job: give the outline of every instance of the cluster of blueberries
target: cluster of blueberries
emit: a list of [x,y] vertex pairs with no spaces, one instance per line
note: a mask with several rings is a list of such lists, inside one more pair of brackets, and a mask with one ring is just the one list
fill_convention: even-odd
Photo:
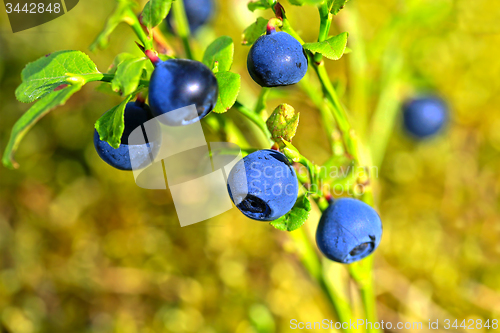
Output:
[[[106,162],[117,169],[132,170],[132,164],[141,166],[146,159],[143,150],[153,149],[154,142],[146,142],[144,148],[135,150],[128,142],[128,136],[136,128],[155,117],[170,126],[183,126],[198,121],[209,114],[215,106],[218,94],[217,80],[211,70],[197,60],[173,59],[165,61],[157,61],[149,85],[149,106],[140,101],[127,103],[124,113],[125,128],[119,148],[115,149],[99,138],[97,130],[94,135],[94,144],[98,154]],[[286,157],[279,151],[265,149],[257,151],[245,157],[236,164],[228,176],[228,192],[233,202],[244,215],[257,221],[270,221],[278,219],[289,212],[297,200],[299,188],[295,170]],[[321,217],[316,234],[317,245],[327,258],[342,263],[351,263],[370,255],[379,245],[382,234],[382,224],[379,216],[373,208],[359,200],[348,198],[341,198],[332,201]],[[273,27],[268,26],[267,33],[259,38],[251,48],[247,61],[248,70],[254,81],[263,87],[285,86],[297,83],[305,76],[308,66],[308,59],[300,43],[286,32],[276,32]],[[403,122],[406,130],[417,139],[435,135],[445,124],[447,117],[447,107],[441,99],[430,95],[409,101],[403,108]],[[212,0],[184,0],[187,16],[191,30],[195,31],[210,18],[213,8]],[[169,112],[192,104],[196,106],[197,116],[185,115],[169,117]]]
[[[260,221],[270,221],[278,219],[290,211],[296,202],[298,195],[298,182],[295,170],[284,154],[274,150],[259,150],[245,157],[234,166],[228,177],[228,188],[231,198],[240,211],[249,218]],[[372,253],[379,244],[382,234],[382,224],[380,218],[373,208],[358,199],[341,198],[332,201],[328,208],[323,212],[316,233],[316,241],[319,248],[327,258],[342,263],[351,263],[361,259]]]

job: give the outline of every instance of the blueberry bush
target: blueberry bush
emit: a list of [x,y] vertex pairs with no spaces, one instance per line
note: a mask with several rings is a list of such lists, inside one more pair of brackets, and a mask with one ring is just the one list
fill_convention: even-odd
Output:
[[[136,127],[155,116],[168,125],[184,126],[210,116],[209,125],[222,123],[225,112],[239,112],[255,125],[261,140],[260,147],[247,148],[243,161],[247,169],[248,193],[242,193],[239,165],[235,166],[228,179],[228,191],[237,208],[249,218],[266,221],[279,230],[294,231],[305,223],[311,210],[311,198],[324,212],[317,233],[318,246],[327,257],[340,263],[352,263],[370,255],[379,244],[382,233],[380,218],[372,207],[374,203],[370,186],[370,153],[351,126],[347,113],[325,68],[325,61],[340,59],[347,50],[347,31],[331,37],[330,30],[334,17],[345,5],[346,0],[311,0],[291,1],[292,5],[317,7],[320,17],[317,41],[306,43],[295,30],[296,24],[288,20],[284,6],[276,0],[253,0],[247,4],[249,10],[269,10],[274,17],[260,17],[243,32],[243,44],[250,47],[247,63],[249,75],[263,88],[254,110],[239,101],[240,75],[231,71],[234,49],[233,40],[226,36],[218,37],[206,49],[202,59],[194,59],[189,37],[210,17],[213,4],[193,1],[149,0],[139,12],[133,0],[118,0],[117,5],[102,31],[91,46],[91,50],[106,48],[110,36],[121,21],[128,24],[138,39],[137,45],[145,56],[136,56],[126,53],[118,54],[106,73],[101,72],[87,55],[80,51],[60,51],[49,54],[27,65],[21,74],[23,82],[16,90],[18,100],[25,103],[36,102],[15,124],[3,158],[4,166],[18,167],[13,156],[23,137],[32,126],[49,111],[64,103],[85,85],[94,82],[104,82],[99,90],[113,92],[123,97],[123,101],[96,120],[94,141],[97,152],[104,161],[118,169],[130,171],[134,163],[142,164],[148,150],[157,143],[152,141],[138,147],[126,144],[126,136]],[[321,114],[323,125],[331,146],[332,156],[324,166],[316,165],[291,143],[299,125],[299,115],[290,104],[280,104],[268,118],[266,99],[271,87],[298,84],[306,92]],[[308,236],[304,234],[298,240],[310,249],[303,257],[304,265],[327,293],[341,321],[348,321],[352,316],[344,297],[331,288],[322,272],[321,263]],[[371,258],[350,266],[349,271],[361,290],[365,316],[372,321],[376,319],[371,272]],[[262,170],[285,168],[283,175],[272,175],[268,185],[250,186],[254,180],[248,173],[256,166]],[[166,21],[169,29],[182,41],[183,51],[172,48],[158,27]],[[326,167],[359,167],[362,172],[349,174],[344,177],[333,177],[321,171]],[[356,199],[333,199],[330,191],[347,179],[353,180],[347,192]],[[196,106],[198,118],[169,118],[169,112],[192,104]],[[321,91],[312,87],[312,71],[321,85]],[[295,169],[302,166],[307,170],[307,176],[297,177]],[[280,190],[277,195],[271,190],[276,185]],[[220,131],[225,131],[224,126],[213,125]],[[303,184],[299,198],[299,182]],[[270,147],[276,150],[256,150]]]
[[[272,227],[287,232],[301,250],[297,252],[304,267],[329,300],[338,319],[347,322],[361,312],[368,321],[377,321],[373,280],[373,255],[382,240],[382,221],[375,209],[374,187],[377,181],[375,171],[381,164],[402,102],[397,92],[401,58],[395,49],[377,50],[387,57],[381,65],[384,79],[379,92],[379,103],[373,113],[367,110],[368,91],[363,72],[368,67],[362,37],[357,35],[359,22],[355,12],[338,25],[349,29],[336,34],[331,32],[339,13],[347,5],[345,0],[292,0],[285,2],[270,0],[251,0],[247,10],[262,14],[243,31],[241,43],[248,47],[247,74],[262,88],[250,105],[241,88],[241,74],[232,70],[235,42],[228,36],[217,36],[202,50],[193,50],[193,43],[200,28],[210,20],[217,5],[210,1],[150,0],[141,8],[133,0],[118,0],[116,7],[91,47],[93,51],[107,49],[111,35],[121,22],[130,27],[141,54],[119,53],[105,73],[100,71],[88,55],[80,51],[56,51],[28,64],[21,74],[22,82],[15,92],[19,102],[35,103],[14,125],[3,156],[4,166],[18,168],[14,155],[24,136],[46,114],[66,102],[86,85],[99,82],[97,90],[120,97],[122,101],[95,121],[94,145],[98,154],[105,162],[118,169],[131,170],[131,160],[141,159],[145,152],[129,150],[126,139],[131,131],[145,121],[184,106],[195,104],[198,118],[175,120],[171,125],[181,126],[200,121],[208,130],[241,146],[245,155],[240,164],[262,163],[261,168],[287,169],[287,174],[274,177],[271,185],[292,191],[276,195],[261,188],[241,194],[237,176],[238,163],[228,176],[229,195],[238,209],[249,218],[268,222]],[[301,91],[318,112],[330,154],[323,164],[315,163],[317,158],[308,151],[302,151],[294,138],[302,125],[290,97],[294,90]],[[402,123],[414,140],[434,135],[445,127],[448,109],[438,97],[412,99],[404,105]],[[314,38],[301,36],[301,21],[287,18],[287,8],[299,5],[319,13],[318,34]],[[363,310],[356,309],[343,284],[330,273],[339,269],[333,261],[350,265],[342,267],[356,284]],[[341,75],[333,81],[327,64],[341,59],[346,54],[352,57],[353,69],[345,80]],[[308,227],[313,209],[320,209],[322,215],[314,237]],[[344,97],[345,84],[353,81],[354,97],[348,100]],[[283,97],[284,103],[272,107],[268,101],[271,95]],[[201,88],[194,93],[186,87],[194,82]],[[340,175],[329,173],[331,169],[349,171]],[[153,141],[141,148],[147,150],[156,145]],[[238,113],[241,124],[230,117]],[[352,36],[356,43],[347,45]]]

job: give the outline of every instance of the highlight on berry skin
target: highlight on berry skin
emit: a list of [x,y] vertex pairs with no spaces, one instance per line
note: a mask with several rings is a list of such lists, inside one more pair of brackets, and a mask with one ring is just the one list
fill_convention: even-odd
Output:
[[[214,108],[217,102],[218,92],[218,82],[212,71],[202,63],[198,61],[185,59],[173,59],[157,63],[153,72],[149,85],[149,100],[151,109],[153,116],[157,117],[163,123],[170,126],[180,126],[192,124],[207,116]],[[189,113],[183,114],[170,112],[193,104],[196,106],[197,113],[194,117]]]

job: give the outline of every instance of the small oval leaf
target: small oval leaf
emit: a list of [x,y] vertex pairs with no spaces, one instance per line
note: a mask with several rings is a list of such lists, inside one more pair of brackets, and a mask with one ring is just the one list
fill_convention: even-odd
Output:
[[348,34],[349,33],[345,32],[338,35],[331,37],[326,40],[322,42],[312,43],[307,43],[303,44],[303,48],[309,50],[313,52],[319,53],[328,58],[333,60],[337,60],[341,58],[344,53],[346,48]]
[[245,45],[251,46],[258,38],[266,32],[266,28],[268,21],[267,19],[258,16],[257,20],[245,29],[242,36],[242,44]]
[[215,74],[218,82],[219,92],[218,100],[215,107],[213,111],[216,113],[223,113],[229,110],[234,104],[237,98],[238,94],[240,90],[241,79],[240,75],[235,73],[229,72],[219,72]]
[[8,143],[3,155],[2,161],[5,166],[11,168],[17,168],[18,166],[13,157],[16,150],[23,138],[32,126],[45,115],[50,111],[56,107],[64,104],[71,96],[82,88],[83,83],[79,82],[75,84],[69,84],[63,88],[46,95],[37,102],[25,113],[21,117],[15,124],[12,130]]
[[278,230],[287,231],[292,231],[297,229],[301,227],[305,223],[309,216],[311,209],[311,204],[307,196],[305,195],[298,198],[293,208],[286,214],[280,218],[269,223]]
[[111,146],[116,149],[120,146],[121,138],[125,127],[124,122],[124,111],[127,104],[131,99],[133,95],[130,95],[118,105],[114,107],[109,110],[97,120],[95,124],[95,128],[99,134],[100,140],[105,141]]
[[130,59],[125,60],[118,65],[116,69],[115,75],[112,81],[112,90],[116,92],[120,91],[122,95],[128,95],[134,92],[138,88],[139,84],[141,78],[147,61],[145,57],[139,58],[135,57]]
[[41,98],[50,93],[59,86],[66,83],[68,79],[73,75],[85,76],[87,74],[98,74],[100,73],[92,60],[85,54],[79,51],[58,51],[42,57],[35,61],[28,64],[21,72],[22,83],[17,88],[15,93],[17,98],[20,102],[29,103]]
[[125,22],[131,13],[131,9],[135,8],[138,4],[132,0],[119,0],[113,12],[107,20],[105,26],[101,32],[90,46],[90,50],[93,51],[98,48],[103,49],[107,47],[109,42],[109,37],[111,34],[121,22]]
[[157,26],[166,18],[171,8],[172,0],[149,0],[146,4],[141,15],[141,19],[142,23],[148,28],[148,30]]
[[231,37],[225,36],[221,36],[212,42],[207,48],[204,54],[203,59],[203,63],[212,70],[216,62],[218,63],[218,71],[222,72],[230,70],[233,62],[234,48],[234,44]]

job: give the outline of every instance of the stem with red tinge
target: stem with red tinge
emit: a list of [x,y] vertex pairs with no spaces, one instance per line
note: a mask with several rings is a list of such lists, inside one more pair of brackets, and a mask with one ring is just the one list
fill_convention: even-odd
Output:
[[157,55],[156,53],[150,50],[146,50],[145,53],[146,57],[150,60],[155,67],[161,62],[161,60]]

